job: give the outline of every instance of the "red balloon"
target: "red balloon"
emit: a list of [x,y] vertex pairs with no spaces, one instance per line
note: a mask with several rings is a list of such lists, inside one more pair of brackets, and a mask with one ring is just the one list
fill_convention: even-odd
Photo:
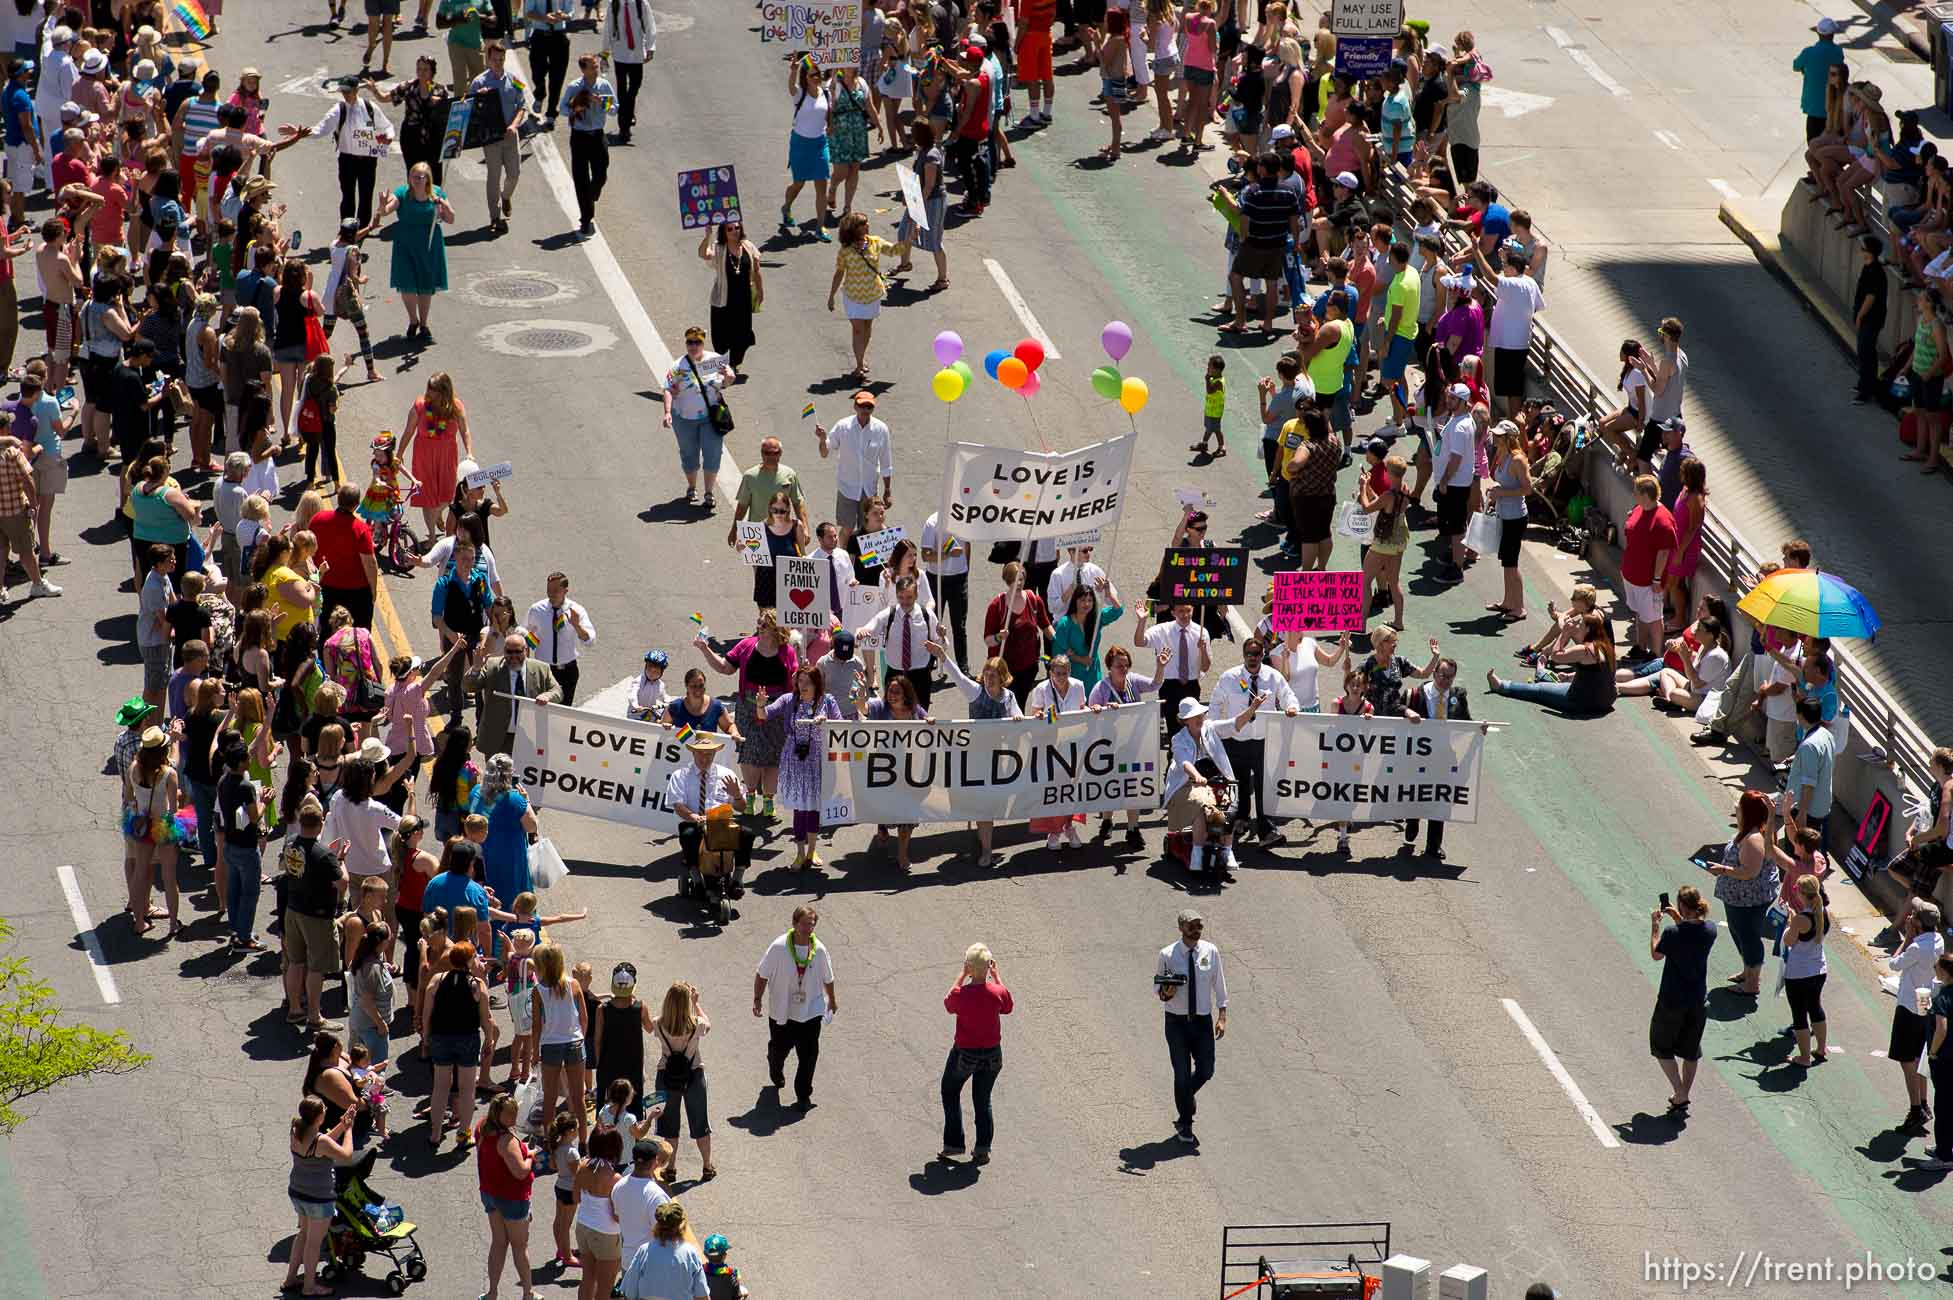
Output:
[[1024,339],[1017,344],[1013,354],[1018,360],[1022,361],[1028,370],[1034,372],[1040,367],[1045,358],[1045,351],[1041,344],[1033,339]]

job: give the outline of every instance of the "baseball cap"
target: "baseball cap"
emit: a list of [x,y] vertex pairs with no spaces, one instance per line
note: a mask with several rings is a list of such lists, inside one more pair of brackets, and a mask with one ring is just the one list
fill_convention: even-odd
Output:
[[1471,400],[1471,391],[1469,387],[1461,383],[1454,383],[1448,390],[1448,394],[1456,400]]
[[1361,189],[1360,183],[1353,173],[1345,171],[1336,175],[1333,179],[1334,185],[1353,190]]
[[1293,138],[1293,129],[1286,123],[1279,123],[1270,132],[1270,142]]
[[1658,422],[1657,428],[1664,432],[1686,432],[1686,426],[1684,420],[1678,416]]
[[730,1242],[723,1234],[715,1233],[707,1237],[703,1243],[703,1253],[709,1256],[720,1256],[728,1253],[730,1249]]
[[640,1139],[635,1141],[632,1151],[634,1161],[639,1164],[648,1163],[659,1160],[662,1155],[662,1151],[658,1143],[649,1139]]
[[973,34],[968,41],[969,45],[977,49],[986,51],[989,49],[987,38],[979,34]]
[[873,390],[863,388],[854,393],[851,400],[857,404],[864,403],[872,407],[878,403]]
[[1829,17],[1820,17],[1812,29],[1820,35],[1835,35],[1841,30],[1842,26],[1837,20]]
[[1177,918],[1177,924],[1183,926],[1194,924],[1204,924],[1204,918],[1198,909],[1190,907],[1179,910]]
[[845,654],[850,654],[854,651],[856,644],[855,634],[851,631],[844,629],[834,632],[832,639],[834,649]]

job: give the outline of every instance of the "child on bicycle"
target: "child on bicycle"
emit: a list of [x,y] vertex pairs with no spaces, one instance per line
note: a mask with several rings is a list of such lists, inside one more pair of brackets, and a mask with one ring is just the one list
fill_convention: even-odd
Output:
[[[375,530],[376,538],[390,536],[392,526],[418,482],[398,464],[395,454],[395,435],[390,431],[383,431],[372,439],[371,475],[364,495],[357,509],[357,514]],[[321,357],[321,361],[330,364],[329,357]]]

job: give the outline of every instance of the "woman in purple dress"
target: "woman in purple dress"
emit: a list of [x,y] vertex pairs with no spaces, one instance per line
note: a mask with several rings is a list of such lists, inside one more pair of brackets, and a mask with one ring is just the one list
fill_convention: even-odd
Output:
[[792,832],[796,845],[796,866],[803,868],[824,865],[814,849],[822,812],[822,751],[821,719],[841,720],[842,714],[834,698],[826,692],[820,668],[804,663],[793,673],[793,690],[764,706],[767,723],[784,726],[785,737],[778,768],[778,793],[783,806],[792,812]]

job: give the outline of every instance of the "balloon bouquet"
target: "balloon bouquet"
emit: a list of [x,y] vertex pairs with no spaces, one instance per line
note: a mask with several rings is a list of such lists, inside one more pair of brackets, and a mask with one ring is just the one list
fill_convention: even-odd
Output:
[[[1045,360],[1045,349],[1036,339],[1025,338],[1011,350],[993,349],[982,360],[987,375],[1027,400],[1041,390],[1040,368]],[[966,393],[974,378],[970,365],[962,359],[965,344],[958,333],[946,329],[935,336],[933,347],[940,368],[932,378],[932,392],[944,404],[953,404]],[[1095,392],[1108,400],[1117,401],[1130,418],[1146,407],[1151,395],[1146,381],[1135,376],[1123,376],[1115,364],[1096,369],[1090,379]],[[1134,343],[1133,332],[1126,323],[1114,320],[1103,328],[1100,344],[1115,363],[1124,359]]]
[[[1108,400],[1117,401],[1130,418],[1144,408],[1150,399],[1150,391],[1146,381],[1137,377],[1123,376],[1115,364],[1100,367],[1093,372],[1091,380],[1095,392]],[[1116,320],[1108,323],[1102,330],[1101,343],[1103,349],[1115,363],[1122,361],[1132,347],[1134,340],[1130,325]]]

